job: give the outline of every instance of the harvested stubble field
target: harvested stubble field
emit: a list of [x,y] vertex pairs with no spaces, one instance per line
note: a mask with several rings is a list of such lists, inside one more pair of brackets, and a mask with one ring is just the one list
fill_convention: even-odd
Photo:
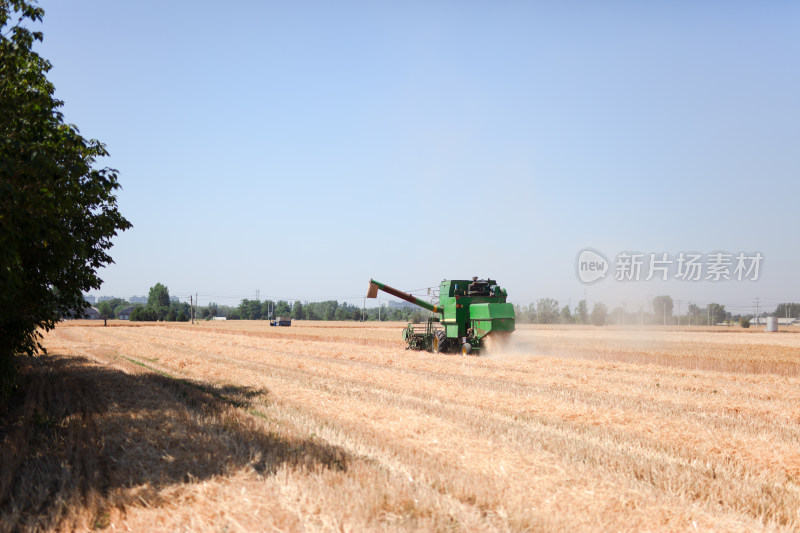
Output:
[[209,322],[196,325],[143,325],[111,323],[105,328],[85,322],[62,323],[45,338],[51,356],[30,361],[22,374],[26,388],[3,416],[0,508],[2,529],[227,530],[455,530],[486,531],[798,530],[800,516],[800,334],[745,331],[520,327],[506,352],[478,358],[405,351],[399,337],[402,324],[297,323],[290,328],[270,328],[263,322]]

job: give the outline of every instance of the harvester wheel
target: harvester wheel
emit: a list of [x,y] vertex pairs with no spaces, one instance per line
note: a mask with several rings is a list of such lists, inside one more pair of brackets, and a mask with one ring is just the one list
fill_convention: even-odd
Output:
[[444,350],[446,341],[446,337],[444,331],[438,330],[434,334],[432,342],[432,348],[434,353],[442,353]]
[[466,342],[462,344],[462,355],[469,355],[472,349],[472,345]]

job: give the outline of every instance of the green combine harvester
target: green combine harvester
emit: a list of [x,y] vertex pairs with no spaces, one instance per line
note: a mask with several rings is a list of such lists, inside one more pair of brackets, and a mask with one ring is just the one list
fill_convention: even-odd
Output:
[[408,344],[407,349],[426,350],[438,353],[460,351],[464,355],[484,349],[488,335],[503,343],[515,329],[515,316],[513,305],[506,302],[507,292],[490,279],[482,280],[475,277],[470,280],[443,280],[440,285],[439,304],[433,304],[374,280],[370,280],[367,298],[376,298],[378,289],[435,313],[425,323],[419,324],[410,323],[403,331],[403,338]]

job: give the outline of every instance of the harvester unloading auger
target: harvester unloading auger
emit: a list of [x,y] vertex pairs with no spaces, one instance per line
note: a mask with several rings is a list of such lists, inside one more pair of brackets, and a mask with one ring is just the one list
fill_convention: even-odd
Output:
[[440,285],[439,304],[435,305],[371,279],[367,297],[376,299],[378,289],[435,313],[425,323],[417,324],[409,323],[402,333],[404,339],[408,344],[408,348],[420,350],[425,349],[436,353],[461,350],[462,354],[466,355],[473,351],[485,349],[487,337],[505,340],[515,329],[515,316],[513,305],[506,302],[507,292],[490,279],[482,280],[475,277],[471,280],[443,280]]

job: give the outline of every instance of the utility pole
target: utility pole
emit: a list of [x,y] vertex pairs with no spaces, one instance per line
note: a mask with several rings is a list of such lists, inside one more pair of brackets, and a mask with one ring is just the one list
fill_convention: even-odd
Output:
[[760,325],[759,316],[759,299],[760,298],[756,297],[756,324],[759,325]]
[[195,294],[194,307],[194,317],[196,317],[196,314],[197,308],[199,305],[198,297],[198,293]]
[[190,310],[191,322],[193,325],[194,321],[194,305],[192,295],[190,295]]
[[677,325],[680,326],[681,324],[681,315],[680,310],[682,301],[679,299],[680,300],[676,300],[676,302],[678,306]]

